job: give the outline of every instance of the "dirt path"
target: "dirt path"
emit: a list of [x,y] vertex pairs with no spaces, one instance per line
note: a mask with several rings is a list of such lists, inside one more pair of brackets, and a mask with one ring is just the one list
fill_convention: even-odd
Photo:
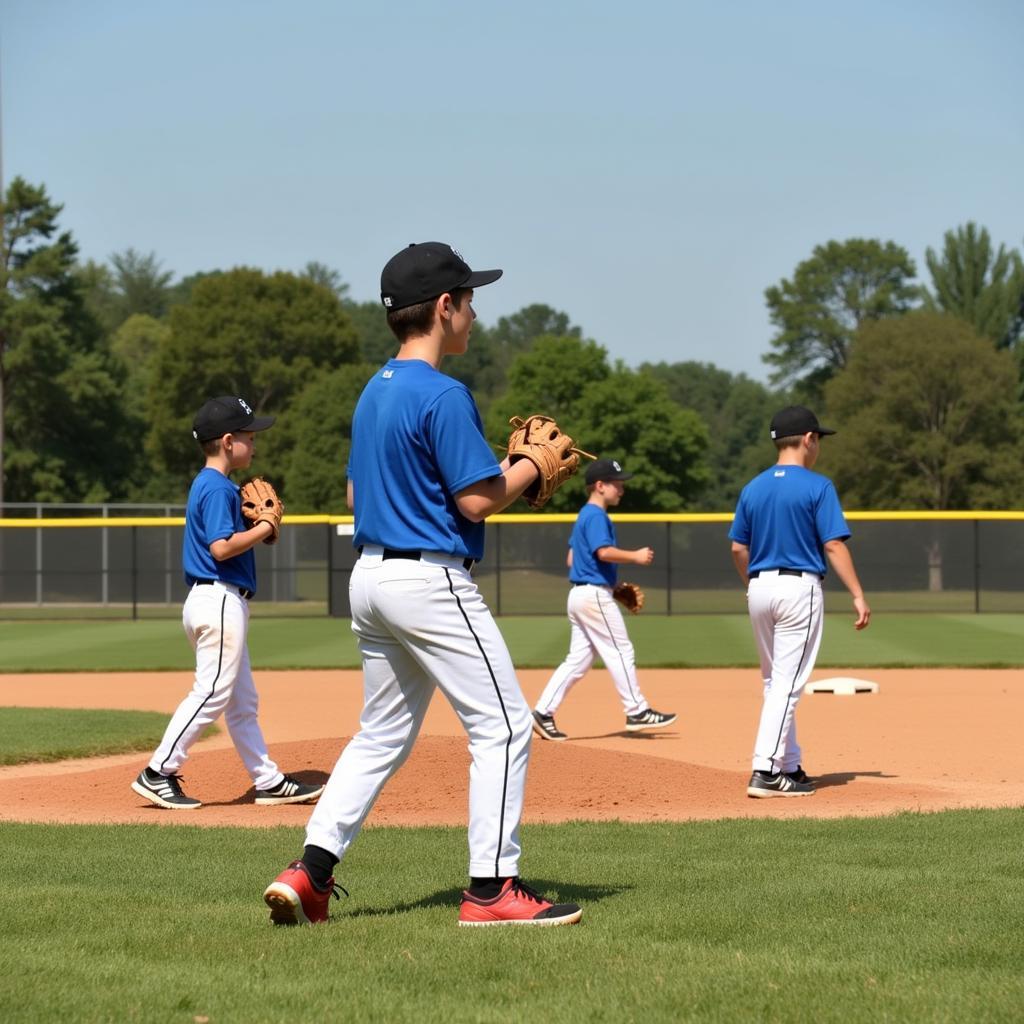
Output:
[[[556,719],[572,740],[561,744],[534,740],[524,814],[527,823],[575,819],[676,820],[734,817],[832,817],[878,815],[896,811],[1024,805],[1024,754],[1018,734],[1024,715],[1024,670],[843,670],[818,672],[814,676],[853,675],[880,683],[878,695],[805,695],[797,713],[806,769],[819,779],[818,793],[810,799],[756,801],[745,797],[750,751],[760,706],[759,681],[751,669],[642,672],[644,690],[655,707],[680,713],[676,726],[650,734],[622,732],[623,716],[608,674],[594,670],[572,693]],[[256,807],[250,784],[225,732],[197,745],[184,771],[188,793],[205,801],[201,811],[176,814],[152,808],[128,789],[146,754],[0,768],[0,820],[228,825],[304,825],[309,807]],[[308,780],[324,779],[357,723],[362,696],[359,672],[259,672],[262,724],[273,754],[283,769]],[[432,703],[421,737],[407,765],[387,784],[369,824],[463,824],[466,815],[468,754],[462,729],[441,697]],[[0,675],[0,705],[125,708],[171,712],[192,682],[188,673]],[[539,695],[549,673],[523,670],[519,676],[530,701]]]

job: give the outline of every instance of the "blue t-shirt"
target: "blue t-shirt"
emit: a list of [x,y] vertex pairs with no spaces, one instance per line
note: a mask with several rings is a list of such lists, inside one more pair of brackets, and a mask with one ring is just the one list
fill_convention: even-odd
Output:
[[243,531],[248,527],[241,510],[241,500],[238,486],[216,469],[205,467],[195,477],[188,496],[183,546],[183,566],[185,581],[190,587],[198,579],[214,579],[256,592],[255,557],[252,549],[222,561],[215,560],[208,549],[213,542],[230,538],[234,533]]
[[617,564],[599,560],[596,555],[598,549],[609,546],[617,546],[616,532],[607,512],[598,506],[589,502],[581,509],[573,528],[569,543],[572,550],[572,564],[569,574],[570,582],[614,586],[617,579]]
[[792,465],[775,465],[750,481],[741,492],[729,538],[750,549],[749,571],[787,568],[826,575],[823,545],[830,540],[848,538],[850,534],[833,484],[829,479],[804,467]]
[[351,452],[347,474],[354,488],[355,547],[371,544],[399,550],[435,552],[480,560],[484,547],[484,524],[471,522],[460,513],[453,495],[472,484],[501,475],[501,469],[484,436],[479,412],[466,386],[421,360],[391,360],[369,380],[357,404],[353,418]]

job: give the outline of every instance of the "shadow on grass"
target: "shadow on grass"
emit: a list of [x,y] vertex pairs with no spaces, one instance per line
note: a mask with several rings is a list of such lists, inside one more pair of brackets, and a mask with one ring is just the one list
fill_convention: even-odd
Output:
[[899,776],[879,771],[867,771],[865,772],[840,772],[815,776],[814,783],[816,789],[823,789],[847,785],[859,778],[874,778],[887,779],[898,778]]
[[[342,900],[331,920],[360,917],[385,917],[417,910],[437,907],[450,909],[456,913],[461,902],[462,888],[441,890],[414,901],[399,903],[385,907],[369,907],[348,911],[344,908],[346,901]],[[588,885],[570,884],[544,879],[529,879],[524,882],[547,898],[556,893],[560,902],[574,902],[584,907],[632,889],[631,885]]]

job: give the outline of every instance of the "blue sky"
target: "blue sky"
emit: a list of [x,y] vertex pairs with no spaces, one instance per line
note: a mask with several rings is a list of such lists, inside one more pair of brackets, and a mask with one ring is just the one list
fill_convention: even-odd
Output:
[[1016,0],[815,2],[557,2],[475,3],[186,0],[165,4],[104,0],[4,0],[0,13],[3,175],[45,183],[86,258],[102,259],[129,247],[154,252],[175,275],[239,265],[298,270],[311,259],[338,269],[356,299],[377,299],[380,267],[408,241],[450,240],[474,267],[504,267],[505,278],[479,293],[475,305],[484,324],[536,301],[564,310],[592,337],[625,362],[696,359],[763,379],[771,331],[762,294],[829,238],[876,237],[906,246],[923,276],[925,247],[940,247],[944,231],[974,219],[1005,245],[1024,245],[1024,61],[1024,6]]

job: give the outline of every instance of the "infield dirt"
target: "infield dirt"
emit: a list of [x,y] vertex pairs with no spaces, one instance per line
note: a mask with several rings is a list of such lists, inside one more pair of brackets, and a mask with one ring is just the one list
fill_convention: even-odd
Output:
[[[654,707],[680,714],[674,726],[646,733],[628,733],[610,678],[596,669],[577,686],[556,716],[570,741],[557,744],[534,737],[523,821],[550,822],[573,820],[671,821],[736,817],[820,817],[871,816],[895,812],[1024,805],[1024,753],[1018,735],[1024,716],[1024,670],[856,670],[817,671],[813,679],[851,675],[879,682],[880,693],[851,696],[805,694],[796,714],[808,772],[818,780],[818,793],[806,799],[752,800],[745,796],[750,751],[760,707],[760,683],[754,670],[643,671],[641,682]],[[186,792],[205,802],[200,811],[165,812],[142,801],[128,787],[148,758],[143,754],[0,768],[0,820],[217,825],[304,825],[309,806],[261,807],[254,804],[251,786],[225,731],[197,745],[183,771]],[[361,673],[348,671],[258,672],[261,722],[272,753],[282,769],[308,781],[323,780],[358,723],[362,696]],[[463,732],[443,697],[436,695],[411,758],[386,786],[367,825],[465,824],[469,757]],[[189,673],[88,674],[0,675],[0,705],[154,710],[171,713],[192,682]],[[537,698],[550,673],[526,670],[519,677],[529,701]]]

